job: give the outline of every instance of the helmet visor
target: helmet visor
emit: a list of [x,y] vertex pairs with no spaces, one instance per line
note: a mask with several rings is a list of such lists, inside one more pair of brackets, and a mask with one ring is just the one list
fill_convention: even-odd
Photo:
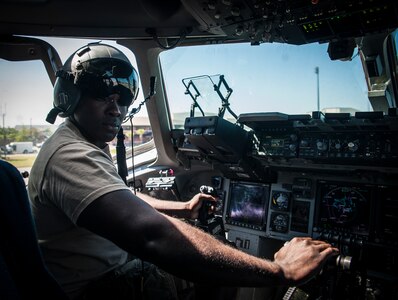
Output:
[[127,72],[125,65],[122,71],[118,66],[113,66],[112,68],[108,68],[99,72],[96,69],[96,72],[84,71],[79,74],[75,83],[77,85],[81,88],[84,93],[96,98],[105,98],[113,94],[119,94],[120,98],[118,102],[120,106],[130,106],[136,98],[138,94],[138,75],[135,69],[131,67]]
[[118,102],[120,106],[130,106],[137,96],[138,92],[138,76],[134,69],[129,77],[113,77],[103,76],[100,80],[98,88],[94,94],[94,96],[101,97],[99,98],[104,98],[112,94],[119,94],[120,98]]

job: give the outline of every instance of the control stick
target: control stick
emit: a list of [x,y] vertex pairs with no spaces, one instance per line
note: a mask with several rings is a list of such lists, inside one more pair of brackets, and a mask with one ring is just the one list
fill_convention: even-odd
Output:
[[[214,213],[212,213],[212,208],[215,204],[212,201],[208,200],[203,200],[202,205],[199,211],[199,215],[198,219],[202,225],[208,225],[208,220],[214,217]],[[204,185],[203,184],[200,188],[200,192],[206,194],[216,197],[218,196],[216,191],[213,187]]]

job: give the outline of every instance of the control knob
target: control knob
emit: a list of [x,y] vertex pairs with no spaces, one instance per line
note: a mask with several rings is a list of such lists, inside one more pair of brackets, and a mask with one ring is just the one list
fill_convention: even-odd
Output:
[[326,143],[323,141],[317,141],[316,145],[318,150],[321,151],[326,151],[327,149],[327,143]]
[[354,152],[358,150],[359,146],[357,142],[350,142],[347,144],[349,151]]
[[307,140],[303,139],[300,141],[300,147],[305,148],[309,146],[309,142]]

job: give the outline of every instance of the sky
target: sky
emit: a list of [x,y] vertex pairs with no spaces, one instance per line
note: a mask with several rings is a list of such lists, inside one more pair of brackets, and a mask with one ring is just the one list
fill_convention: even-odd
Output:
[[[327,53],[327,45],[312,44],[300,46],[278,44],[274,43],[257,46],[244,45],[212,45],[204,47],[177,48],[160,55],[170,107],[173,113],[188,112],[191,106],[192,100],[186,93],[181,79],[201,75],[223,74],[233,92],[229,100],[233,111],[237,114],[252,112],[279,112],[291,114],[306,113],[317,109],[317,80],[314,67],[320,67],[320,96],[321,108],[332,107],[351,107],[361,110],[370,110],[366,87],[361,64],[357,55],[351,62],[331,61]],[[48,124],[45,119],[52,106],[52,86],[41,61],[21,62],[11,62],[0,59],[0,113],[6,127],[38,125]],[[56,48],[63,62],[78,48],[87,44],[89,40],[77,40],[57,38],[43,38]],[[208,104],[208,100],[201,96],[199,101],[210,110],[216,112],[220,104],[217,97]],[[136,66],[134,55],[127,49],[114,43],[105,41],[120,48],[129,58]],[[144,107],[139,115],[145,115],[146,111]],[[56,124],[62,123],[62,118],[57,118]],[[133,106],[137,105],[141,101],[139,97]]]

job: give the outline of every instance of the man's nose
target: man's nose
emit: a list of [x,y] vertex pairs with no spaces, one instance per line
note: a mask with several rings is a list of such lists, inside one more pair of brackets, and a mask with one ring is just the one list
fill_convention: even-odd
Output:
[[107,104],[109,113],[110,113],[115,116],[120,116],[121,114],[121,109],[118,103],[120,97],[121,96],[117,94],[113,94],[108,97],[108,99]]

